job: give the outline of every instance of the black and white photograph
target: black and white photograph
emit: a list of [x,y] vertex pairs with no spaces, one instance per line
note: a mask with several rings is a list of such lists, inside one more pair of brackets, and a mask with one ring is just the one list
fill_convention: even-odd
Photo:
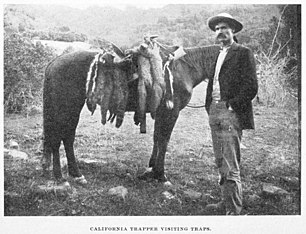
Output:
[[3,1],[2,6],[2,67],[3,81],[1,125],[3,158],[0,163],[1,177],[1,233],[74,233],[236,233],[306,233],[306,228],[302,222],[305,211],[303,198],[305,179],[302,137],[303,108],[302,93],[302,4],[298,2],[262,2],[146,1],[80,1],[49,1],[51,2]]

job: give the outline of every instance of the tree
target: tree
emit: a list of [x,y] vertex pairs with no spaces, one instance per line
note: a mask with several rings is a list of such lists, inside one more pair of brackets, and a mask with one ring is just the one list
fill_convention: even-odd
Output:
[[282,45],[287,45],[287,51],[283,53],[287,54],[288,49],[289,53],[294,56],[300,53],[301,35],[301,5],[287,5],[285,6],[280,6],[280,10],[284,11],[283,12],[282,19],[283,26],[280,31],[279,35],[279,39]]
[[157,23],[158,24],[162,24],[168,26],[169,22],[168,18],[165,16],[161,16],[163,17],[159,17]]
[[41,105],[42,95],[42,86],[44,74],[44,69],[47,64],[54,56],[53,51],[38,43],[36,45],[31,42],[29,38],[23,37],[17,33],[13,33],[11,34],[4,34],[4,107],[6,113],[10,113],[23,112],[29,105]]
[[281,17],[278,23],[277,31],[273,40],[270,52],[273,52],[273,48],[274,44],[277,44],[277,48],[276,52],[279,57],[287,57],[289,58],[285,68],[285,72],[289,73],[295,70],[297,75],[292,75],[288,82],[292,89],[297,89],[300,94],[300,82],[301,74],[300,76],[301,66],[301,5],[286,5],[284,6],[280,6],[279,8],[281,12]]

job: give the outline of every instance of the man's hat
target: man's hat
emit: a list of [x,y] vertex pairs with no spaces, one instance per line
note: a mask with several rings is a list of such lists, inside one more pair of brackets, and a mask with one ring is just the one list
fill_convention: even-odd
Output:
[[229,25],[234,31],[236,33],[242,30],[243,26],[240,22],[234,19],[230,14],[226,13],[221,13],[216,16],[210,17],[208,20],[208,25],[211,30],[215,31],[215,27],[218,23],[223,22],[225,22],[229,24]]

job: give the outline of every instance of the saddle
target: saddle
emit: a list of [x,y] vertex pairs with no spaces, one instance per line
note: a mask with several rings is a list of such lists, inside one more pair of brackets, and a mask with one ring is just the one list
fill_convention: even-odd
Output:
[[166,55],[168,61],[169,60],[174,60],[174,61],[184,56],[186,53],[183,48],[184,47],[175,45],[174,46],[164,45],[158,42],[156,42],[160,47],[163,54]]

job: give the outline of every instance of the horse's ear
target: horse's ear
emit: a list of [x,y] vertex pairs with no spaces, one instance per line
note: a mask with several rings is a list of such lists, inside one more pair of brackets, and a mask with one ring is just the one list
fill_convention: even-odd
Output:
[[102,55],[99,60],[100,62],[104,64],[108,64],[109,65],[114,63],[114,59],[115,57],[114,55],[110,53],[105,53],[107,54]]
[[114,51],[120,58],[124,58],[125,56],[124,52],[117,46],[115,44],[111,42],[112,46],[112,47]]
[[150,35],[150,39],[153,40],[159,37],[157,36],[159,35]]
[[140,50],[144,50],[148,48],[148,44],[144,43],[142,43],[139,47]]

